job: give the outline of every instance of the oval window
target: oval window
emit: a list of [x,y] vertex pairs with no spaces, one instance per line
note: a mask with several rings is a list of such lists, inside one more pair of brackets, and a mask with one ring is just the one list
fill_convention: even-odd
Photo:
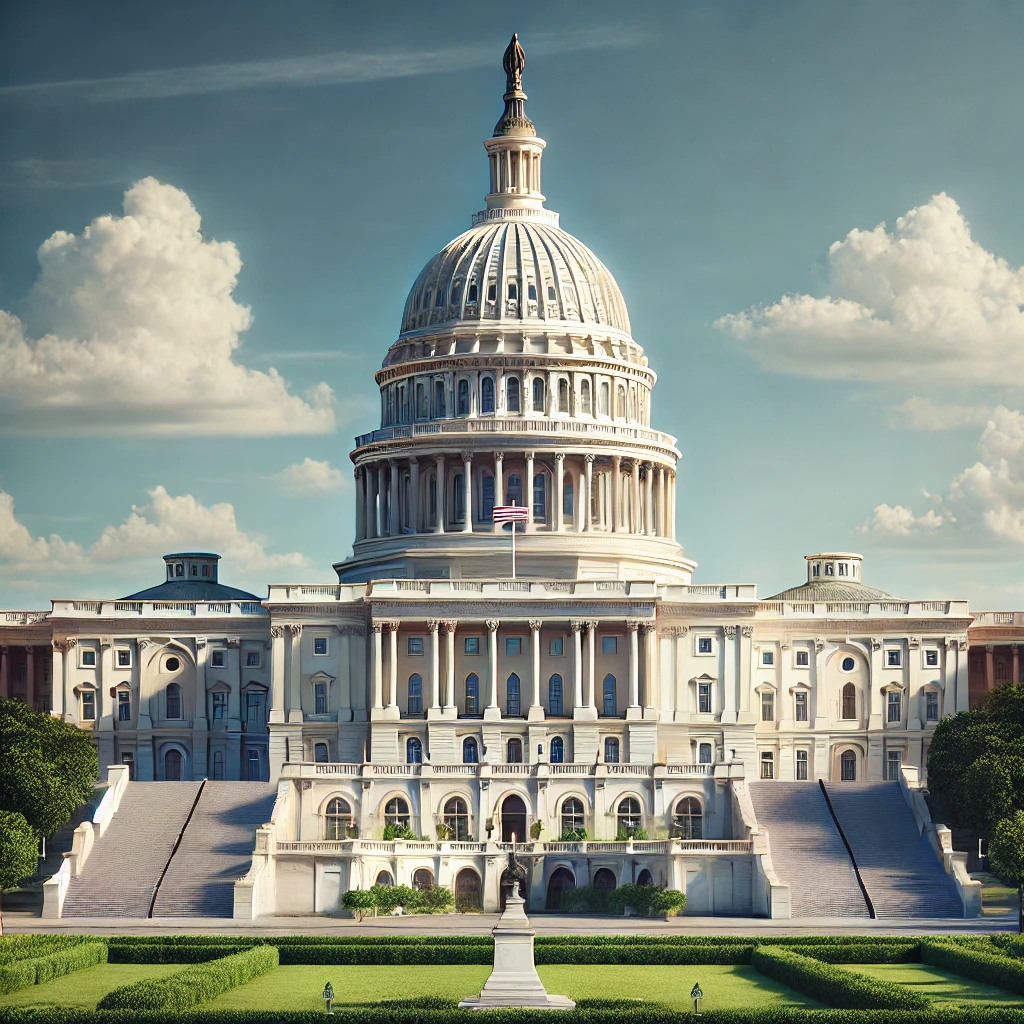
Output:
[[166,662],[165,666],[167,671],[173,672],[178,670],[180,667],[180,662],[178,658],[174,657],[169,657]]
[[845,657],[842,662],[842,670],[848,672],[853,671],[855,667],[855,663],[853,657]]

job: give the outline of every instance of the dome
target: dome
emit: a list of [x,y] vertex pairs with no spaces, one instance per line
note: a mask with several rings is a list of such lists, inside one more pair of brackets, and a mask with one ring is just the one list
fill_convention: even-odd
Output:
[[765,599],[771,601],[800,602],[839,602],[862,603],[899,601],[900,599],[883,590],[852,581],[822,580],[799,585]]
[[520,220],[486,219],[455,239],[429,261],[415,282],[406,303],[401,330],[402,334],[456,323],[527,324],[571,326],[582,325],[630,335],[630,325],[625,303],[613,276],[588,247],[557,226],[555,215],[543,210],[544,218],[526,216]]

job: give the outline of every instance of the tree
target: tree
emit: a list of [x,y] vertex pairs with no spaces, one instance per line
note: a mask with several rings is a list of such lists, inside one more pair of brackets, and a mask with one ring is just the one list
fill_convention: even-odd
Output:
[[1013,815],[998,822],[993,828],[989,839],[988,850],[991,867],[998,877],[1017,886],[1019,906],[1018,915],[1018,932],[1024,934],[1024,811],[1018,810]]
[[357,919],[361,922],[363,913],[369,910],[375,910],[377,905],[376,896],[371,890],[360,890],[349,890],[344,893],[342,899],[342,905],[356,915]]
[[35,712],[20,700],[0,699],[0,810],[21,813],[38,836],[51,836],[68,822],[76,808],[90,799],[98,773],[98,758],[90,736],[76,727],[50,715]]
[[3,936],[2,903],[2,892],[16,885],[25,878],[35,874],[39,844],[39,838],[21,813],[0,810],[0,936]]

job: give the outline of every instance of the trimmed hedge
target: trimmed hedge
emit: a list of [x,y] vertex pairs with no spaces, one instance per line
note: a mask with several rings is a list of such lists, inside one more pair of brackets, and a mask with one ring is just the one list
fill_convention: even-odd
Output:
[[32,933],[0,937],[0,965],[24,959],[34,959],[68,947],[94,941],[91,936],[73,936],[42,933]]
[[854,935],[824,936],[789,936],[779,935],[753,939],[748,936],[683,935],[669,936],[632,935],[590,936],[586,935],[537,937],[535,945],[627,945],[650,946],[686,944],[719,946],[728,945],[789,946],[846,945],[852,944],[903,945],[915,941],[904,936],[876,936]]
[[922,962],[974,980],[1020,994],[1024,994],[1024,964],[1010,956],[1003,955],[994,948],[991,953],[976,948],[933,939],[922,939],[921,944],[921,958]]
[[0,995],[4,995],[35,984],[36,972],[34,961],[30,960],[18,960],[0,967]]
[[803,945],[795,948],[801,955],[831,964],[887,964],[920,962],[920,944],[916,939],[901,943],[879,943],[867,942],[854,944],[850,943],[831,945]]
[[592,946],[574,945],[547,945],[535,948],[535,960],[536,964],[591,964],[660,965],[721,965],[750,964],[754,944],[711,946],[678,941],[674,944],[654,946],[601,944]]
[[759,972],[794,988],[829,1006],[846,1009],[868,1010],[879,1009],[906,1010],[923,1010],[932,1006],[929,999],[900,985],[876,980],[800,954],[790,949],[771,949],[759,946],[752,952],[751,963]]
[[109,947],[109,962],[119,964],[180,964],[203,963],[242,952],[270,943],[248,944],[211,944],[207,945],[189,944],[170,944],[166,945],[150,944],[123,944],[118,940],[111,943]]
[[161,978],[147,980],[114,989],[102,998],[97,1005],[97,1009],[128,1010],[134,1013],[143,1010],[177,1010],[188,1009],[239,986],[279,966],[278,950],[274,947],[264,945],[216,960],[188,967]]
[[491,965],[493,961],[493,949],[485,946],[464,946],[418,945],[414,946],[354,945],[291,946],[278,949],[281,965],[348,965],[352,966],[403,965],[443,966],[448,965]]
[[42,984],[55,978],[76,972],[108,961],[108,946],[100,940],[71,946],[48,955],[28,962],[36,966],[36,984]]
[[320,936],[247,936],[225,935],[191,935],[157,936],[118,936],[109,940],[119,946],[146,945],[223,945],[251,947],[272,944],[277,947],[312,945],[386,945],[390,946],[441,945],[494,945],[491,936],[436,935]]

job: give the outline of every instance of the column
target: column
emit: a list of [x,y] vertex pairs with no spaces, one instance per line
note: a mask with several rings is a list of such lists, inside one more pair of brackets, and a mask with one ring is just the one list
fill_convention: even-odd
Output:
[[377,536],[376,525],[376,469],[368,465],[363,467],[363,472],[365,480],[364,488],[365,498],[365,510],[364,514],[365,524],[365,539],[372,539]]
[[626,623],[629,639],[629,709],[639,709],[639,664],[638,633],[640,622],[631,620]]
[[552,509],[554,518],[555,532],[564,532],[563,500],[565,453],[555,453],[555,473],[552,500]]
[[573,648],[573,703],[574,711],[583,706],[582,676],[582,631],[585,627],[585,623],[580,620],[571,620],[570,625]]
[[[51,714],[55,717],[64,718],[64,652],[66,645],[60,641],[52,641],[52,691]],[[0,651],[0,656],[4,660],[0,664],[0,696],[7,696],[7,691],[4,685],[7,668],[8,648],[2,647]]]
[[487,639],[488,647],[488,686],[487,703],[485,711],[497,712],[499,716],[497,700],[497,631],[500,624],[498,620],[488,619],[485,623],[488,633]]
[[655,702],[659,688],[659,662],[657,640],[657,631],[655,626],[652,622],[646,626],[644,632],[644,667],[643,704],[652,717],[656,714],[656,708],[660,701]]
[[301,701],[301,646],[302,624],[294,623],[288,625],[289,638],[289,658],[288,691],[289,721],[303,721],[303,715]]
[[634,533],[640,533],[642,521],[640,517],[640,464],[639,460],[634,459],[632,463],[631,490],[631,507],[628,527],[628,531]]
[[446,635],[446,660],[445,664],[446,674],[444,705],[445,710],[455,709],[455,634],[457,626],[457,620],[446,620],[443,624]]
[[668,506],[669,517],[668,530],[668,536],[672,539],[676,539],[676,489],[677,483],[675,470],[670,472],[668,482]]
[[365,470],[361,467],[356,467],[354,474],[356,490],[356,541],[366,539],[366,487]]
[[541,638],[540,633],[542,626],[542,620],[529,620],[531,652],[531,675],[532,692],[530,714],[531,719],[536,709],[539,718],[543,715],[540,695],[541,675]]
[[389,680],[388,709],[397,709],[398,705],[397,698],[398,677],[397,672],[398,668],[397,645],[399,622],[394,622],[387,623],[389,631],[389,659],[388,670]]
[[464,471],[464,520],[462,528],[462,533],[471,533],[473,529],[473,506],[472,483],[472,453],[465,452],[461,455]]
[[[206,676],[208,656],[207,639],[198,637],[195,642],[196,646],[196,681],[195,706],[193,728],[203,730],[207,729],[207,685]],[[202,774],[205,775],[205,769]]]
[[[3,644],[0,648],[0,698],[9,698],[9,647]],[[55,644],[54,649],[54,663],[56,667],[56,657],[59,652]],[[56,689],[56,682],[58,677],[54,671],[54,689]]]
[[595,620],[591,620],[586,623],[588,639],[588,655],[586,681],[585,703],[588,708],[592,708],[596,710],[595,697],[596,659],[596,630],[599,623]]
[[534,469],[534,453],[529,451],[526,455],[526,478],[524,485],[528,510],[528,517],[525,526],[525,532],[534,532],[535,527],[534,522],[534,491],[533,487]]
[[621,501],[621,457],[613,454],[612,459],[611,502],[611,532],[618,532],[620,528],[622,508]]
[[986,692],[991,691],[994,687],[994,646],[990,644],[986,646],[985,666],[986,678]]
[[280,625],[271,625],[271,679],[270,712],[269,722],[274,723],[284,723],[285,685],[285,668],[284,627]]
[[382,641],[383,623],[375,620],[372,624],[373,642],[370,649],[372,690],[372,707],[374,711],[383,709],[383,645]]
[[654,532],[653,486],[654,466],[648,462],[645,472],[645,488],[644,531],[646,535],[651,536]]
[[[494,458],[494,502],[496,506],[504,505],[503,470],[503,452],[496,451],[493,456]],[[495,522],[492,529],[496,533],[500,533],[503,525]],[[515,529],[514,523],[511,529]]]
[[399,478],[397,464],[394,459],[388,459],[389,475],[388,524],[388,532],[390,536],[396,536],[400,534],[400,521]]
[[667,479],[667,469],[663,466],[658,466],[658,501],[657,506],[659,519],[656,528],[658,535],[664,537],[668,536],[667,521],[667,489],[666,485]]
[[435,500],[437,516],[434,532],[438,534],[444,534],[445,494],[445,457],[438,454],[435,458],[436,471],[435,484]]
[[594,504],[593,485],[594,481],[593,474],[593,465],[595,458],[595,454],[589,453],[584,456],[585,484],[585,496],[583,526],[585,532],[591,531],[593,527],[592,518],[592,512]]
[[[28,644],[25,649],[26,659],[26,704],[34,710],[35,700],[35,692],[34,647]],[[97,720],[100,716],[100,705],[104,703],[101,699],[102,689],[102,682],[109,682],[109,671],[105,679],[101,678],[101,685],[97,687]]]
[[427,628],[429,633],[430,651],[430,672],[429,683],[430,687],[429,700],[429,710],[434,711],[440,710],[439,695],[440,688],[439,667],[439,650],[438,633],[440,624],[438,620],[427,620]]
[[415,455],[409,458],[410,468],[410,481],[409,485],[410,493],[409,497],[410,517],[411,521],[409,525],[414,532],[419,533],[421,529],[420,500],[420,485],[419,462]]

